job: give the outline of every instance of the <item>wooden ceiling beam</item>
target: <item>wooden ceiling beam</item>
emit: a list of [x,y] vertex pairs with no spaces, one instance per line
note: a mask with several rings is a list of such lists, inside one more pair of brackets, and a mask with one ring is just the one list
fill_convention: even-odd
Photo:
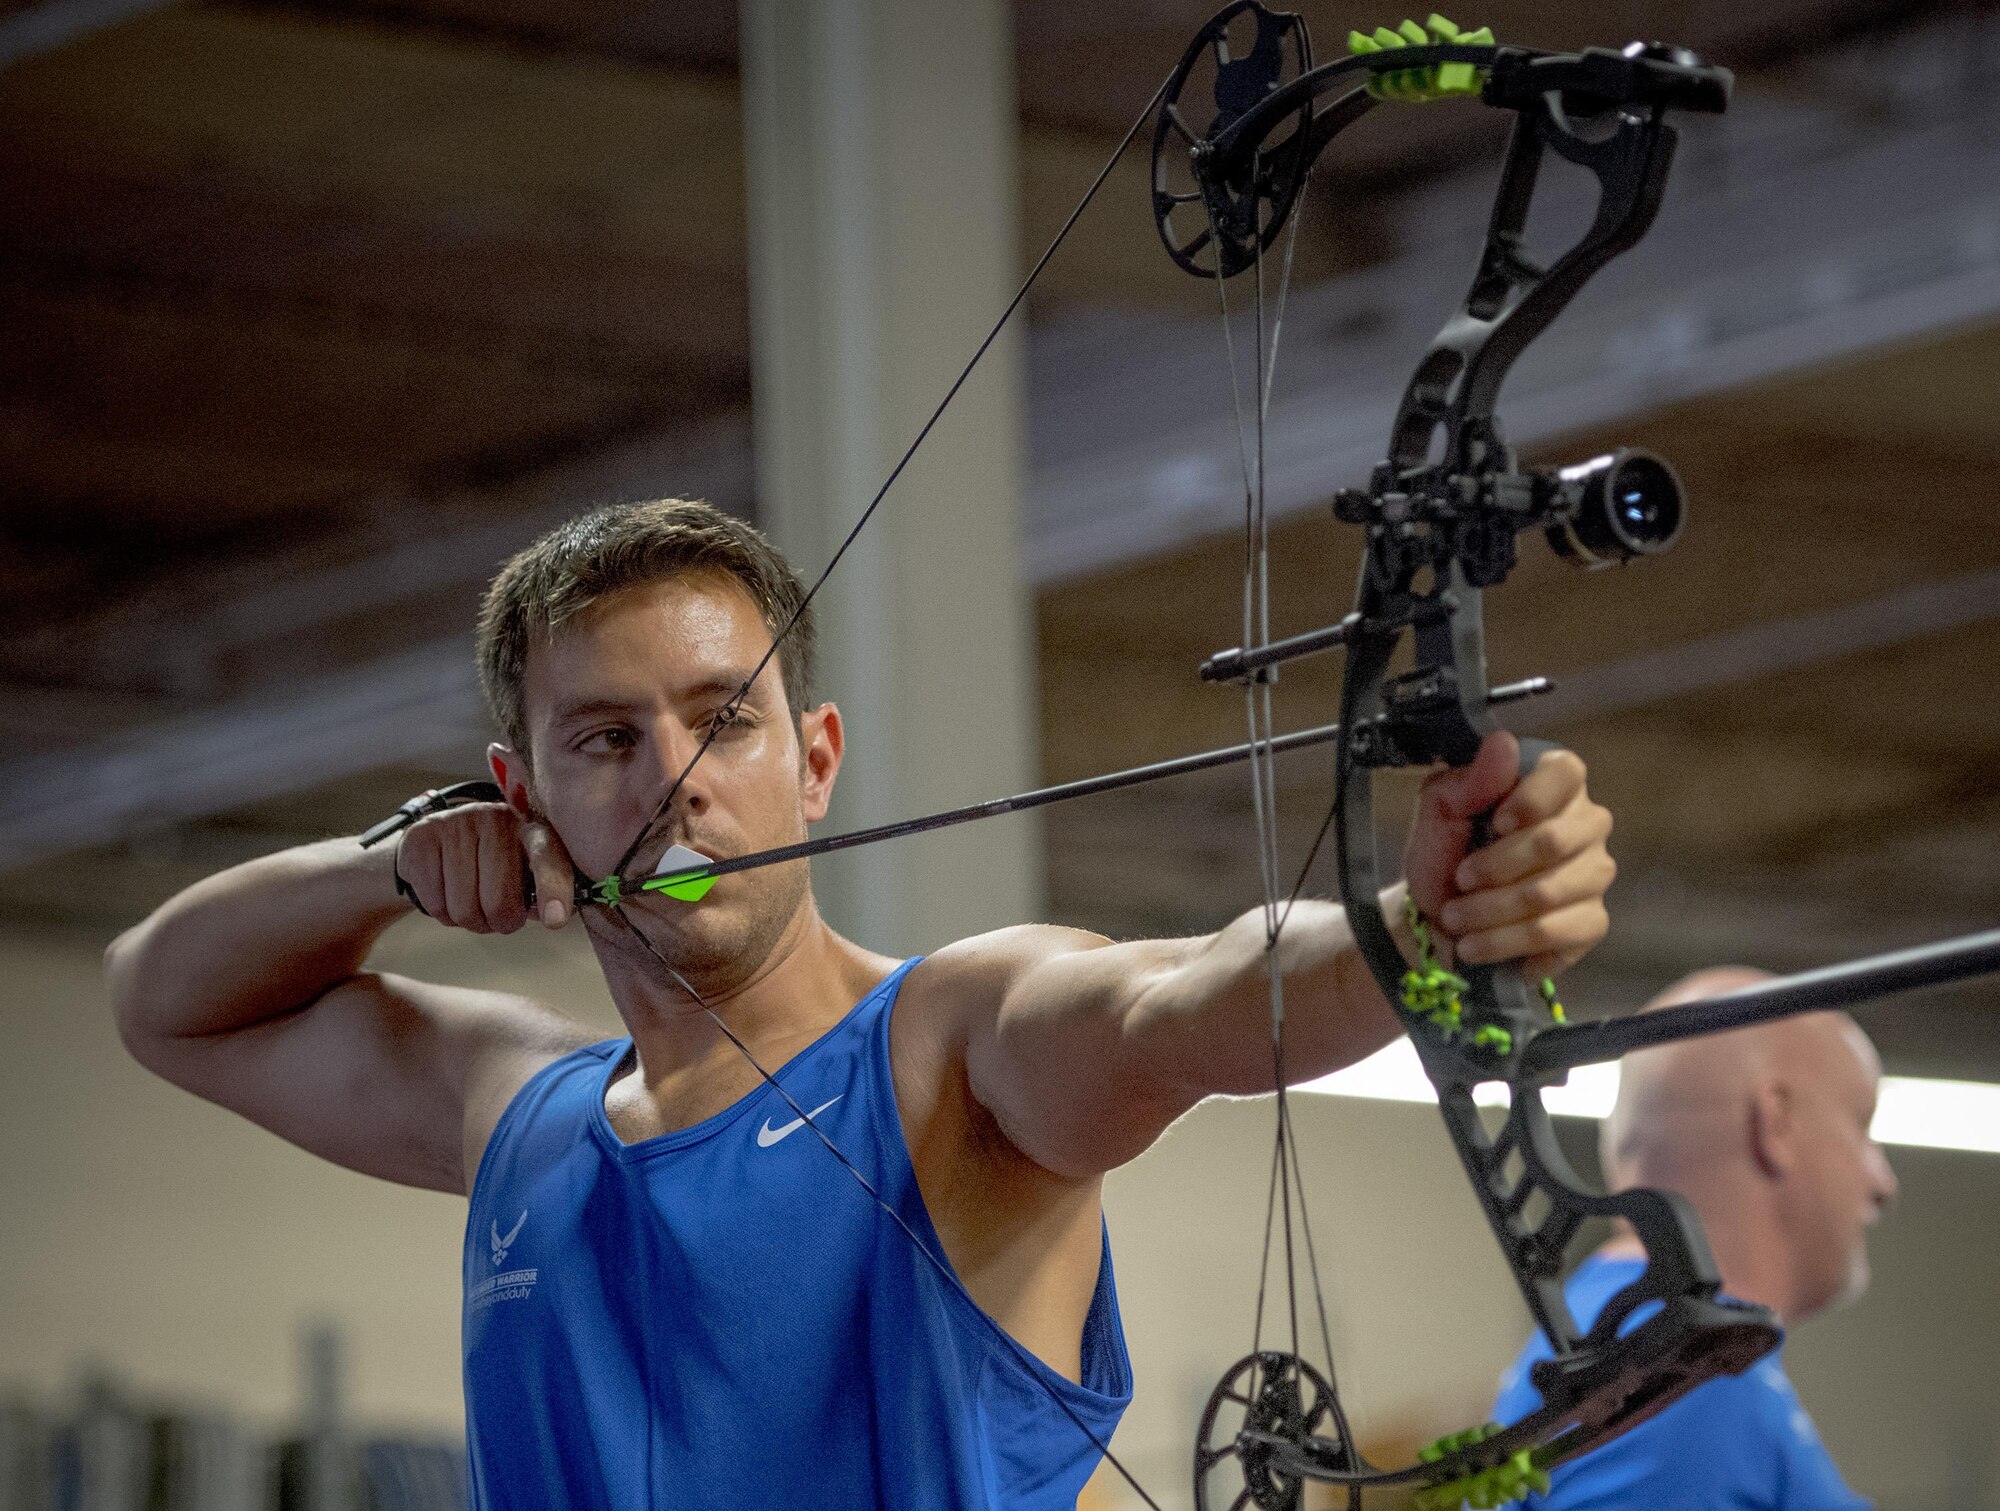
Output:
[[324,196],[461,218],[467,235],[513,232],[609,245],[668,246],[693,266],[740,270],[744,254],[740,131],[733,83],[588,59],[532,57],[440,44],[427,38],[265,12],[176,6],[0,73],[0,140],[70,137],[197,180],[215,162],[257,181],[296,185],[301,198]]
[[226,323],[239,303],[252,321],[262,312],[290,310],[299,318],[400,332],[430,344],[624,378],[676,360],[741,367],[748,323],[743,281],[689,260],[672,244],[613,243],[587,236],[528,235],[506,225],[470,231],[447,213],[328,195],[301,197],[296,188],[250,179],[220,164],[194,176],[166,172],[87,143],[54,139],[11,142],[1,154],[0,276],[144,287],[203,304]]
[[226,340],[217,340],[218,310],[140,290],[135,298],[102,283],[67,289],[25,286],[18,280],[0,283],[0,320],[10,335],[0,362],[0,463],[16,495],[82,507],[97,498],[143,523],[191,530],[273,516],[533,435],[559,431],[629,402],[629,389],[583,374],[450,350],[357,328],[328,311],[315,319],[246,319],[238,306]]

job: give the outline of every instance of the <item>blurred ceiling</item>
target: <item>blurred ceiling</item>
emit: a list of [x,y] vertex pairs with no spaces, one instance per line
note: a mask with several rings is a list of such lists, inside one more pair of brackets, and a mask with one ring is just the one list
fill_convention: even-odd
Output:
[[[108,929],[202,871],[295,837],[355,829],[475,754],[482,716],[463,696],[464,627],[491,566],[571,505],[657,480],[752,511],[743,195],[733,9],[603,0],[361,0],[131,7],[129,20],[89,30],[75,0],[0,5],[0,745],[15,795],[69,766],[104,790],[139,749],[208,774],[180,813],[129,815],[0,875],[0,921]],[[1548,726],[1587,752],[1623,819],[1620,930],[1586,977],[1609,1007],[1717,957],[1794,967],[1987,923],[2000,913],[2000,630],[1995,505],[2000,499],[2000,302],[1941,302],[1939,272],[1926,313],[1882,326],[1894,343],[1800,375],[1774,346],[1726,393],[1655,387],[1642,419],[1563,441],[1564,456],[1614,438],[1653,445],[1678,463],[1696,495],[1696,524],[1674,561],[1582,581],[1539,566],[1492,606],[1502,670],[1627,689]],[[1990,98],[2000,34],[1991,6],[1807,0],[1636,0],[1590,7],[1508,0],[1471,19],[1535,45],[1666,36],[1740,69],[1744,132],[1695,175],[1722,188],[1769,156],[1807,174],[1822,153],[1894,138],[1935,160],[1927,131],[2000,165]],[[1152,556],[1043,573],[1044,757],[1051,780],[1239,739],[1240,714],[1190,668],[1231,636],[1233,545],[1132,531]],[[1039,249],[1210,7],[1202,3],[1017,4],[1025,247]],[[1239,783],[1223,773],[1051,818],[1051,893],[1061,916],[1119,931],[1210,926],[1218,899],[1250,895]],[[1356,138],[1317,180],[1297,263],[1301,285],[1348,292],[1426,277],[1438,196],[1497,146],[1481,112],[1434,111]],[[1095,383],[1170,348],[1209,301],[1160,258],[1134,162],[1037,292],[1034,343]],[[1876,1024],[1898,1065],[2000,1076],[2000,994],[1982,987]],[[1279,540],[1280,601],[1340,613],[1351,548],[1305,503]],[[300,750],[326,751],[345,696],[380,701],[385,686],[428,732],[284,777]],[[1314,317],[1329,369],[1381,349],[1384,372],[1408,370],[1411,339],[1349,298],[1356,315]],[[1286,673],[1288,723],[1329,717],[1332,666]],[[1055,400],[1036,409],[1037,465],[1058,482],[1075,474]],[[1784,265],[1838,326],[1848,296]],[[1320,771],[1303,757],[1291,779],[1303,833]],[[1348,13],[1307,5],[1324,54]],[[1134,446],[1172,418],[1170,403],[1134,418]],[[1967,258],[1994,257],[1976,217],[1961,237]],[[116,867],[109,893],[65,879]],[[1699,674],[1662,673],[1663,645]],[[265,744],[226,719],[248,707]],[[1895,238],[1854,202],[1855,227]]]

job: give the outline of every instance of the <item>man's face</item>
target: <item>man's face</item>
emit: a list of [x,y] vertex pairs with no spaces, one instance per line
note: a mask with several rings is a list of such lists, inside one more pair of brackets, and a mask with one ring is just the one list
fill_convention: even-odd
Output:
[[[805,714],[802,729],[791,720],[775,656],[731,717],[728,705],[770,645],[770,634],[748,592],[727,575],[700,573],[638,586],[609,597],[529,653],[523,691],[534,802],[587,876],[606,876],[712,731],[715,736],[664,816],[626,868],[626,875],[647,875],[670,844],[685,844],[713,858],[726,858],[803,839],[807,824],[824,816],[839,758],[838,716],[828,705]],[[699,905],[650,896],[632,906],[646,913],[648,937],[691,966],[763,960],[808,896],[808,867],[800,862],[724,876]]]
[[1896,1180],[1882,1149],[1868,1136],[1877,1098],[1879,1062],[1865,1035],[1850,1021],[1834,1018],[1813,1048],[1814,1072],[1795,1076],[1800,1140],[1793,1208],[1799,1241],[1798,1252],[1804,1269],[1800,1317],[1859,1298],[1869,1281],[1866,1233],[1896,1192]]

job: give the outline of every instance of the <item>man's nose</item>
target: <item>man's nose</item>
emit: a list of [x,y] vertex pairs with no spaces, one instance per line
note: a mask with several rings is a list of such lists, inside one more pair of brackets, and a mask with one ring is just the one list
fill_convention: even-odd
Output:
[[655,736],[655,747],[659,756],[662,793],[672,789],[677,781],[680,785],[673,804],[698,813],[707,807],[705,762],[701,757],[702,743],[700,734],[670,716],[660,719]]
[[1875,1206],[1879,1210],[1891,1204],[1899,1194],[1899,1184],[1889,1160],[1880,1145],[1871,1145],[1870,1151],[1873,1169],[1872,1194]]

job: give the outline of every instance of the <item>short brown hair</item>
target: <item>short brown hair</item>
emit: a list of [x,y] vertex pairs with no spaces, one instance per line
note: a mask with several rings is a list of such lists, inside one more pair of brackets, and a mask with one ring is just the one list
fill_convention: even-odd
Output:
[[528,746],[523,690],[528,651],[537,636],[546,644],[569,620],[619,590],[691,573],[719,573],[734,579],[749,593],[773,638],[798,616],[778,650],[777,663],[794,720],[810,705],[815,676],[816,630],[803,587],[789,563],[756,528],[703,501],[665,499],[604,506],[553,529],[508,561],[485,593],[477,623],[477,653],[481,684],[491,712],[509,744],[524,755]]

